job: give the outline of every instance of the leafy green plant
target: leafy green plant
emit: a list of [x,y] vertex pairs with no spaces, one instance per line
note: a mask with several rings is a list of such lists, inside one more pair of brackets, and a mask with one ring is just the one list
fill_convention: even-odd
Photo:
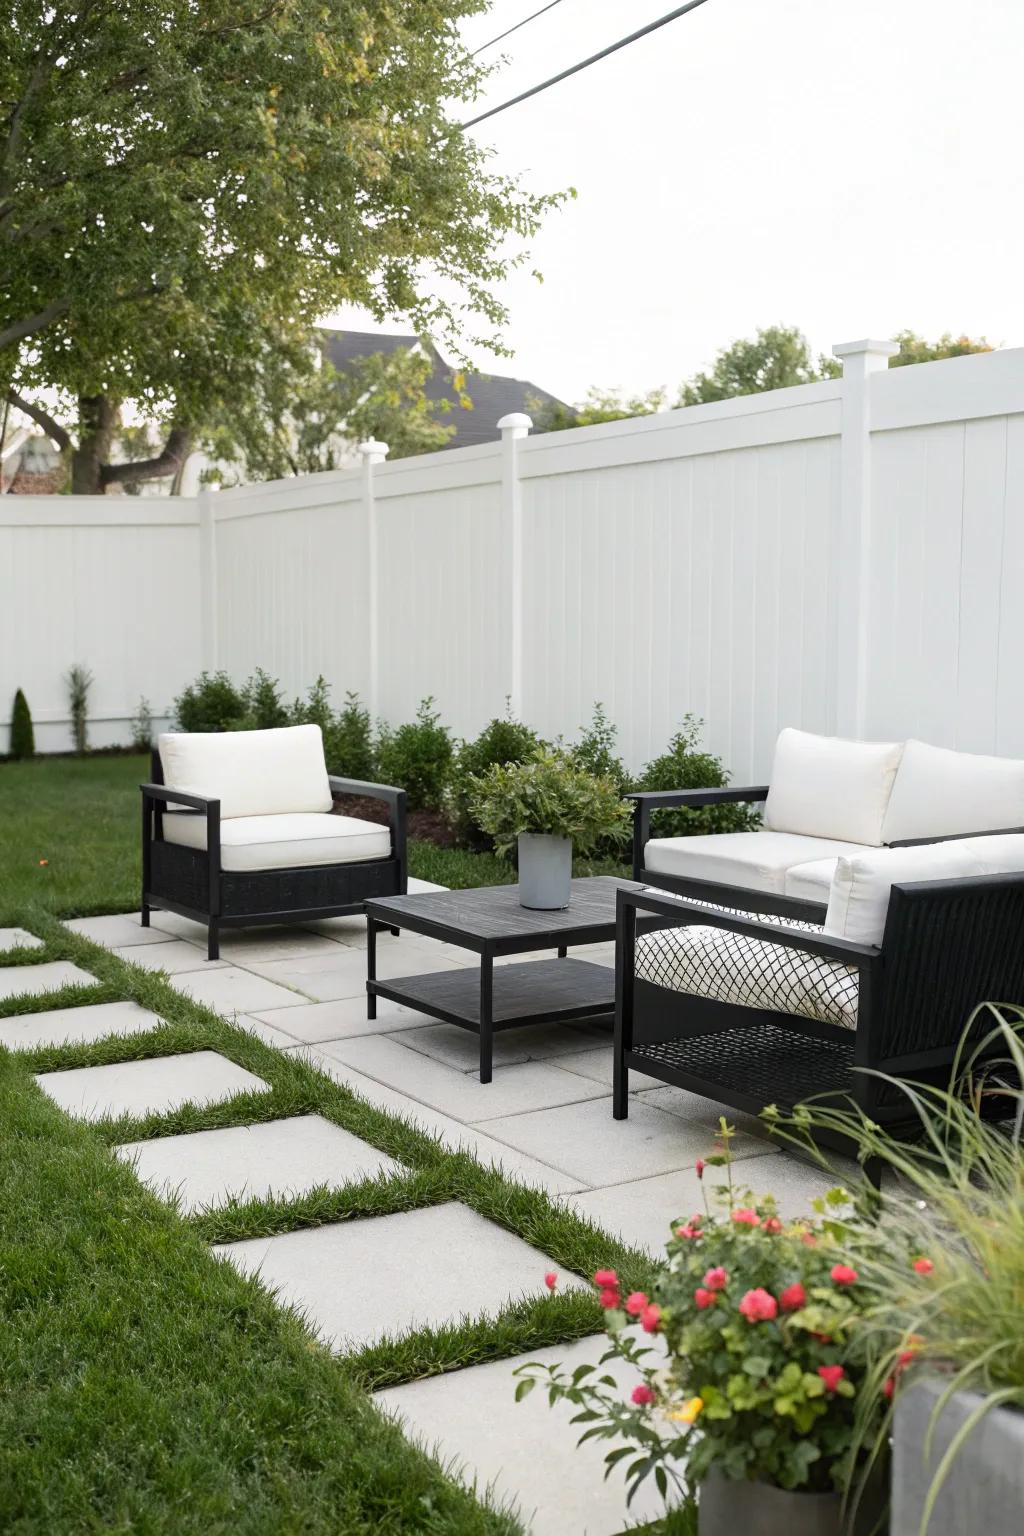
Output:
[[[696,1165],[703,1189],[708,1168],[725,1166],[728,1176],[699,1213],[674,1219],[665,1263],[647,1292],[624,1293],[615,1269],[598,1270],[594,1276],[610,1342],[601,1364],[620,1357],[642,1378],[626,1402],[614,1378],[585,1365],[568,1374],[562,1367],[529,1363],[518,1369],[520,1398],[541,1382],[554,1401],[565,1399],[580,1409],[573,1421],[586,1426],[580,1438],[625,1441],[605,1456],[608,1471],[623,1462],[631,1497],[652,1473],[663,1496],[672,1481],[686,1490],[702,1483],[711,1469],[734,1481],[759,1481],[783,1489],[825,1492],[845,1489],[851,1480],[858,1444],[854,1426],[862,1403],[865,1419],[878,1424],[886,1406],[865,1368],[856,1328],[863,1290],[859,1272],[849,1261],[851,1233],[869,1228],[862,1216],[840,1215],[852,1198],[838,1187],[817,1203],[816,1217],[784,1224],[771,1197],[758,1198],[732,1184],[728,1144],[733,1132],[722,1120],[722,1149]],[[664,1339],[664,1353],[646,1343],[656,1335]]]
[[141,696],[135,713],[132,717],[130,723],[130,729],[132,745],[138,752],[147,752],[151,750],[153,743],[153,719],[150,704],[145,696]]
[[623,795],[633,788],[633,777],[621,758],[614,750],[619,729],[610,721],[602,703],[595,702],[590,724],[582,730],[578,740],[568,749],[571,760],[591,773],[614,781]]
[[[869,1363],[869,1394],[894,1399],[909,1376],[930,1366],[946,1379],[934,1412],[933,1425],[959,1388],[980,1394],[981,1400],[939,1461],[924,1509],[923,1533],[952,1463],[983,1418],[1001,1405],[1024,1411],[1024,1156],[1019,1136],[1024,1116],[1024,1007],[984,1004],[970,1020],[949,1084],[933,1086],[888,1079],[920,1127],[919,1137],[896,1139],[857,1108],[829,1109],[818,1103],[800,1106],[785,1118],[767,1111],[778,1133],[814,1152],[813,1132],[835,1131],[853,1141],[859,1157],[876,1159],[896,1177],[882,1185],[877,1228],[851,1233],[851,1259],[859,1273],[862,1326]],[[880,1449],[891,1427],[862,1412],[856,1426],[861,1447]]]
[[475,740],[460,742],[454,765],[446,803],[450,819],[460,841],[471,847],[490,848],[491,840],[478,825],[470,808],[475,791],[473,781],[495,764],[520,763],[529,759],[542,744],[536,733],[528,726],[507,714],[491,720]]
[[439,714],[434,708],[434,699],[428,696],[421,702],[414,722],[405,724],[394,730],[383,727],[379,733],[377,755],[377,769],[382,781],[406,789],[409,810],[437,810],[441,807],[451,771],[454,749],[449,728],[441,724]]
[[34,730],[30,709],[23,691],[19,688],[16,692],[13,703],[10,730],[9,752],[12,758],[21,759],[32,757],[35,753]]
[[93,674],[86,666],[75,663],[64,677],[68,693],[69,710],[75,749],[77,753],[84,754],[87,748],[88,694],[93,681]]
[[175,700],[173,707],[175,721],[179,729],[186,732],[213,732],[236,728],[246,715],[246,700],[224,671],[208,672],[204,670],[195,682],[187,686]]
[[354,779],[373,780],[377,772],[376,756],[370,713],[361,703],[358,693],[346,692],[345,702],[332,724],[329,738],[330,750],[328,765],[331,772]]
[[[647,791],[727,787],[730,778],[720,759],[700,748],[702,721],[687,713],[666,752],[646,765],[636,788]],[[651,814],[652,836],[666,837],[746,831],[755,828],[759,821],[758,814],[742,804],[727,804],[700,808],[658,809]]]
[[233,724],[232,729],[270,729],[282,727],[289,723],[289,711],[284,702],[278,680],[270,677],[262,668],[257,668],[252,676],[247,679],[240,691],[244,706],[242,719]]
[[630,814],[613,780],[595,776],[573,763],[564,752],[540,747],[526,762],[494,765],[474,780],[470,809],[479,826],[494,839],[495,851],[505,858],[513,851],[520,833],[538,833],[573,839],[574,853],[588,853],[605,839],[627,840]]

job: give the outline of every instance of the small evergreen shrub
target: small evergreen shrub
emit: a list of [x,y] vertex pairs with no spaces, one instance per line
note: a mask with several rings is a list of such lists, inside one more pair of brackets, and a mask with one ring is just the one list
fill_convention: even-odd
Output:
[[406,789],[409,810],[440,810],[450,777],[454,750],[450,729],[442,725],[431,696],[421,702],[415,721],[393,730],[382,726],[378,737],[377,767],[380,781]]
[[496,764],[504,765],[526,762],[542,744],[535,732],[523,723],[507,716],[493,718],[474,741],[462,741],[458,749],[447,799],[447,809],[458,840],[471,847],[487,848],[493,845],[490,838],[479,826],[470,808],[475,791],[472,781]]
[[[644,791],[727,787],[730,778],[719,758],[700,749],[700,736],[703,723],[688,713],[664,754],[646,765],[636,789]],[[753,830],[759,823],[759,815],[743,803],[685,809],[656,809],[651,816],[652,837],[683,836]]]
[[182,732],[213,732],[239,728],[247,712],[246,700],[223,670],[212,673],[203,671],[195,682],[191,684],[175,699],[173,708],[176,725]]
[[75,751],[83,755],[87,749],[88,694],[94,677],[88,668],[80,664],[74,664],[65,676],[65,681],[68,692],[69,710]]
[[153,741],[153,719],[150,705],[145,696],[141,696],[137,709],[130,722],[131,741],[136,751],[141,752],[148,752],[152,749]]
[[241,696],[244,706],[244,712],[241,718],[230,727],[234,730],[269,729],[285,726],[289,723],[289,712],[283,700],[278,680],[272,678],[258,667],[241,689]]
[[330,739],[331,753],[329,760],[329,771],[345,777],[373,781],[377,770],[376,757],[369,711],[362,707],[357,693],[347,692],[344,704],[332,724]]
[[569,748],[569,756],[574,763],[599,777],[610,778],[618,786],[620,794],[625,794],[633,788],[633,777],[615,750],[618,728],[609,720],[602,704],[595,701],[591,722],[582,732],[577,742]]
[[15,694],[12,711],[9,748],[10,756],[16,759],[31,758],[35,754],[34,731],[32,719],[28,703],[23,691],[19,688]]

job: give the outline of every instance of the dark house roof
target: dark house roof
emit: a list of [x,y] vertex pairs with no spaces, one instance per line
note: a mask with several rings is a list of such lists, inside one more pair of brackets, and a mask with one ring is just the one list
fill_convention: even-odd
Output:
[[515,412],[535,413],[537,402],[563,404],[555,396],[530,382],[499,375],[463,372],[463,391],[472,401],[472,410],[461,407],[453,382],[454,369],[429,341],[422,341],[413,334],[384,334],[321,330],[326,355],[340,373],[356,359],[379,353],[387,354],[420,346],[433,360],[433,369],[425,388],[426,397],[436,402],[451,401],[452,410],[437,417],[447,425],[454,425],[455,431],[445,446],[451,448],[494,441],[501,437],[495,424],[502,416]]

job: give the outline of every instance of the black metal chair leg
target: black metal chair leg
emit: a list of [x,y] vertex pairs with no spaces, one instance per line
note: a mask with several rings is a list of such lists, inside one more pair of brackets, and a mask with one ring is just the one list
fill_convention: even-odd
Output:
[[215,960],[219,959],[219,924],[217,920],[211,918],[208,924],[208,960]]

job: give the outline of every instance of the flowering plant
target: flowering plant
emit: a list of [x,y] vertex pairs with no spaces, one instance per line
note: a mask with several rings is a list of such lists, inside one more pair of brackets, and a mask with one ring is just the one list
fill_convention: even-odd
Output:
[[[787,1223],[779,1217],[775,1201],[733,1187],[728,1150],[729,1128],[722,1124],[726,1150],[697,1166],[705,1191],[707,1166],[725,1166],[728,1178],[702,1212],[674,1221],[666,1261],[647,1292],[624,1295],[613,1270],[594,1275],[610,1341],[601,1364],[618,1357],[634,1366],[641,1380],[626,1404],[616,1380],[584,1365],[571,1374],[532,1363],[520,1368],[519,1396],[542,1379],[553,1401],[565,1399],[581,1408],[574,1421],[586,1425],[582,1438],[627,1439],[606,1457],[608,1471],[633,1454],[626,1471],[632,1493],[651,1472],[664,1494],[671,1476],[681,1487],[698,1485],[712,1469],[733,1480],[757,1480],[789,1490],[829,1491],[851,1482],[855,1419],[863,1397],[864,1370],[855,1327],[861,1300],[859,1272],[848,1261],[848,1238],[860,1221],[845,1190],[833,1189],[818,1203],[815,1218]],[[868,1412],[881,1419],[886,1405],[880,1395]]]

